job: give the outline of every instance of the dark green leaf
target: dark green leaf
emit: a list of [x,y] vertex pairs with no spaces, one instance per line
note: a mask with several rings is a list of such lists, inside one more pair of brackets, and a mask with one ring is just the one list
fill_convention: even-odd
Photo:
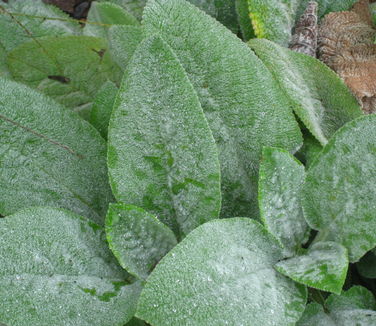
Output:
[[307,290],[273,270],[273,266],[282,256],[281,249],[276,241],[259,223],[247,218],[232,218],[209,222],[199,227],[191,233],[169,253],[159,263],[148,279],[140,298],[136,315],[154,326],[177,325],[193,326],[256,325],[264,326],[279,325],[294,325],[304,309]]
[[374,250],[369,251],[366,255],[362,257],[360,261],[356,265],[359,272],[363,277],[370,278],[376,278],[376,249],[372,249]]
[[246,0],[235,0],[236,10],[238,17],[238,21],[240,26],[240,30],[244,41],[247,41],[255,36],[251,20],[249,14],[248,1]]

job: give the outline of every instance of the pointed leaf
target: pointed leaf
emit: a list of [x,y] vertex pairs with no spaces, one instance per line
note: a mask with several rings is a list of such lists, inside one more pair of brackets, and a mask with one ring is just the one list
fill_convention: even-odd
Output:
[[25,42],[29,41],[33,38],[38,38],[48,36],[77,35],[81,33],[79,22],[68,18],[70,17],[55,6],[45,4],[42,1],[28,0],[17,1],[13,0],[8,0],[8,4],[1,2],[0,7],[0,45],[8,52]]
[[238,17],[238,21],[240,26],[240,30],[244,41],[247,41],[255,36],[251,20],[249,14],[248,1],[246,0],[235,0],[236,9]]
[[325,145],[334,132],[346,123],[364,114],[362,113],[357,101],[342,80],[331,70],[327,66],[316,59],[306,55],[289,50],[267,40],[261,40],[255,39],[248,42],[251,47],[265,64],[277,80],[284,91],[290,97],[295,112],[304,124],[322,145]]
[[123,268],[131,274],[145,280],[151,271],[163,256],[169,252],[177,243],[174,233],[154,216],[135,206],[120,204],[111,204],[106,219],[106,232],[109,245],[111,249]]
[[86,117],[88,117],[93,99],[97,91],[105,81],[109,80],[116,81],[120,78],[121,74],[118,67],[111,59],[108,52],[106,42],[102,39],[85,36],[68,36],[64,37],[50,37],[41,39],[37,42],[33,41],[23,44],[8,54],[8,65],[14,79],[38,90],[52,97],[60,103],[79,112]]
[[95,129],[73,112],[65,108],[46,96],[17,83],[7,80],[0,79],[0,132],[1,136],[0,149],[1,156],[0,161],[0,214],[5,215],[11,214],[24,207],[41,205],[67,208],[75,212],[89,217],[98,223],[103,224],[108,203],[113,199],[108,182],[106,163],[106,144]]
[[[99,3],[101,2],[93,2],[90,8],[87,19],[89,22],[96,23],[101,23],[99,24],[90,24],[86,24],[83,31],[84,35],[107,38],[108,29],[112,25],[131,25],[138,26],[139,24],[138,20],[131,14],[129,13],[120,6],[113,3],[107,2]],[[105,24],[106,26],[102,26],[100,24]]]
[[176,56],[168,46],[159,38],[152,37],[142,42],[136,51],[126,73],[116,101],[109,128],[109,138],[108,161],[111,183],[114,194],[118,201],[139,206],[158,216],[161,221],[167,225],[180,237],[185,235],[204,222],[218,217],[220,206],[220,174],[217,150],[211,133],[196,94]]
[[299,198],[302,186],[304,182],[305,174],[304,166],[285,150],[268,147],[264,147],[260,168],[259,183],[259,192],[258,196],[261,218],[267,230],[276,237],[285,249],[286,255],[291,256],[308,240],[309,230],[308,226],[304,218]]
[[108,36],[110,47],[110,52],[113,59],[124,71],[126,69],[129,62],[139,44],[145,36],[141,27],[124,25],[120,25],[118,26],[112,26],[109,30]]
[[0,219],[0,255],[1,259],[0,282],[0,296],[2,300],[0,307],[0,321],[10,325],[24,326],[37,325],[45,326],[49,325],[64,326],[68,325],[87,326],[116,326],[124,324],[132,318],[141,287],[137,282],[129,286],[125,280],[128,276],[117,264],[106,244],[102,228],[86,219],[64,210],[49,208],[29,208],[6,218]]
[[257,222],[246,218],[232,218],[209,222],[199,227],[191,233],[169,253],[161,261],[149,277],[139,300],[136,316],[155,326],[174,325],[201,326],[248,325],[294,325],[304,309],[306,297],[306,290],[275,271],[272,266],[283,256],[281,250],[274,238]]
[[311,227],[319,231],[318,240],[325,241],[334,241],[340,243],[348,249],[350,262],[356,262],[368,251],[376,246],[376,235],[374,231],[376,227],[376,221],[374,217],[376,213],[375,199],[376,195],[376,176],[374,172],[376,168],[376,115],[369,115],[357,119],[347,124],[336,133],[311,165],[306,178],[306,182],[303,187],[302,202],[304,213],[307,221]]
[[299,128],[290,110],[289,104],[284,95],[265,66],[242,41],[216,21],[185,1],[181,0],[150,0],[144,11],[144,28],[148,34],[159,33],[177,54],[199,96],[200,101],[219,149],[222,174],[222,187],[223,195],[222,216],[257,216],[257,190],[258,168],[262,147],[267,145],[284,148],[294,152],[302,142]]
[[278,271],[296,281],[305,285],[325,291],[340,294],[347,274],[348,264],[347,250],[342,246],[334,242],[318,242],[313,245],[303,254],[280,262],[276,264],[276,268]]
[[110,81],[105,82],[97,93],[94,99],[93,105],[89,122],[100,132],[103,138],[107,139],[108,126],[112,111],[116,96],[118,91],[118,87]]

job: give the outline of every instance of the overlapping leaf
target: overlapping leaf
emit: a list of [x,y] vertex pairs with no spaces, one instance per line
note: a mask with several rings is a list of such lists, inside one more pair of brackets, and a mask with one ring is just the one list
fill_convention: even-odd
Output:
[[119,326],[130,320],[133,316],[141,286],[137,283],[130,285],[125,281],[128,276],[117,264],[106,244],[102,228],[86,219],[64,210],[49,208],[30,208],[0,220],[0,255],[1,259],[0,282],[0,294],[2,301],[0,308],[0,322],[11,325],[25,326],[36,325],[45,326],[49,325],[64,326],[68,325],[85,326]]
[[273,266],[282,256],[281,249],[275,240],[259,223],[247,218],[233,218],[208,222],[193,231],[167,255],[161,261],[149,277],[140,298],[136,316],[155,326],[174,325],[199,326],[250,325],[294,325],[304,309],[306,297],[305,289],[274,270]]
[[334,132],[346,123],[362,115],[362,112],[355,98],[340,78],[324,64],[312,57],[289,50],[267,40],[262,40],[254,39],[249,42],[249,44],[278,81],[280,86],[289,97],[293,105],[293,109],[300,119],[321,144],[325,145]]
[[310,226],[319,231],[318,239],[338,242],[348,249],[350,262],[356,262],[368,251],[376,246],[376,221],[374,217],[376,213],[375,199],[376,195],[376,176],[374,172],[376,168],[376,115],[369,115],[357,119],[345,125],[332,137],[322,152],[318,155],[308,171],[303,191],[302,203],[306,219]]
[[185,1],[181,0],[150,0],[144,11],[144,28],[148,34],[159,33],[177,54],[198,94],[203,109],[219,149],[222,175],[222,189],[223,195],[222,216],[254,216],[258,215],[257,202],[257,192],[258,166],[262,148],[267,145],[280,147],[293,151],[299,147],[302,141],[300,131],[290,109],[287,99],[265,66],[242,41],[216,21]]
[[196,94],[176,56],[168,46],[159,38],[152,37],[142,42],[136,51],[126,73],[116,101],[109,128],[109,138],[108,161],[112,188],[115,196],[119,201],[141,207],[154,214],[181,238],[199,225],[218,216],[220,208],[220,174],[217,150],[212,135]]
[[106,163],[106,147],[105,142],[95,129],[73,112],[63,107],[51,99],[25,86],[11,81],[0,79],[0,168],[0,214],[5,215],[11,214],[24,207],[33,206],[56,206],[66,208],[95,220],[98,224],[103,224],[108,204],[112,199],[111,191],[108,182]]

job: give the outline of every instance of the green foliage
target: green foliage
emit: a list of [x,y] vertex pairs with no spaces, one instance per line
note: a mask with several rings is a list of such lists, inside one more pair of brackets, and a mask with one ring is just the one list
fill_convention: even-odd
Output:
[[[93,1],[86,21],[77,21],[42,0],[10,0],[0,3],[0,260],[0,325],[15,326],[227,326],[376,326],[376,218],[376,144],[376,115],[363,116],[355,99],[337,76],[318,60],[286,49],[293,25],[309,0],[127,0]],[[319,0],[319,16],[334,10],[347,10],[355,0]],[[271,40],[254,39],[245,44],[254,34]]]
[[1,157],[0,174],[0,214],[6,215],[11,214],[24,207],[31,206],[56,206],[66,208],[90,218],[103,225],[107,206],[112,197],[107,178],[106,157],[106,144],[95,129],[73,112],[63,107],[50,98],[23,85],[11,81],[0,79],[1,96],[0,101],[0,131],[1,135],[0,148]]
[[233,218],[209,222],[192,231],[188,236],[165,256],[149,277],[140,297],[136,315],[154,326],[171,325],[203,326],[234,325],[293,325],[300,317],[306,301],[306,289],[279,274],[273,268],[274,264],[283,257],[281,249],[276,241],[258,222],[244,218]]
[[131,319],[135,309],[135,300],[140,290],[140,283],[126,284],[127,275],[116,263],[103,238],[104,233],[101,227],[86,219],[67,211],[50,208],[32,208],[26,209],[4,219],[0,219],[0,256],[2,260],[0,275],[0,294],[2,301],[0,308],[0,321],[10,325],[28,326],[33,325],[46,326],[50,325],[63,326],[67,325],[88,326],[119,325]]

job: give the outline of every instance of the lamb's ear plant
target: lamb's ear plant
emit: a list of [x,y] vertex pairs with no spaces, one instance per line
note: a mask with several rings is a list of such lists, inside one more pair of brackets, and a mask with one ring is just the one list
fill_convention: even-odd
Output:
[[[39,1],[0,1],[0,226],[0,325],[15,326],[233,326],[376,326],[376,205],[376,115],[363,116],[358,104],[343,82],[321,62],[283,47],[291,35],[290,27],[308,1],[200,0],[118,0],[93,2],[86,21],[80,24],[56,8]],[[354,1],[319,1],[320,15],[335,9],[347,9]],[[245,43],[254,33],[269,40],[253,39]],[[250,12],[254,29],[250,25]]]

